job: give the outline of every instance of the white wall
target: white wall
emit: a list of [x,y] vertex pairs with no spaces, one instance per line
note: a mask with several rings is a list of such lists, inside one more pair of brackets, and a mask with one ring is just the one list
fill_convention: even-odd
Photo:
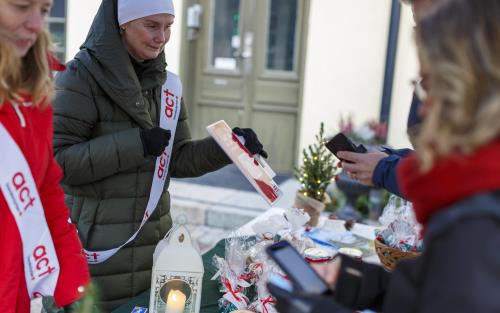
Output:
[[[314,134],[318,131],[320,122],[324,120],[327,134],[333,134],[337,131],[340,117],[352,114],[355,124],[360,125],[368,120],[378,119],[380,111],[391,6],[391,0],[334,0],[311,0],[311,10],[309,20],[309,33],[304,78],[304,86],[300,141],[300,149],[314,141]],[[411,97],[411,90],[409,82],[415,67],[415,58],[411,45],[408,44],[412,25],[411,17],[405,8],[402,16],[393,99],[389,139],[391,144],[406,144],[403,137],[406,133],[406,119]]]
[[180,54],[181,50],[181,39],[183,20],[182,21],[183,4],[182,0],[174,0],[174,4],[176,15],[172,30],[171,37],[169,42],[166,46],[165,50],[168,67],[169,70],[175,73],[179,73],[181,58]]
[[337,0],[311,0],[309,23],[309,29],[304,78],[304,87],[300,143],[301,147],[310,143],[314,140],[314,134],[318,131],[320,122],[324,120],[327,133],[332,134],[338,130],[338,121],[342,115],[346,117],[351,113],[357,125],[369,119],[378,117],[383,83],[385,53],[387,42],[387,31],[389,26],[390,0],[351,0],[347,1]]
[[66,61],[70,61],[79,50],[80,45],[84,42],[95,15],[102,0],[68,0],[67,3],[66,50]]
[[401,16],[400,31],[398,43],[398,50],[394,80],[394,85],[390,115],[389,134],[388,142],[395,147],[411,147],[406,133],[407,119],[412,98],[413,88],[411,81],[418,76],[418,65],[413,28],[414,24],[411,11],[408,6],[404,6]]
[[[80,45],[84,42],[95,15],[100,5],[101,0],[68,0],[67,15],[67,30],[66,37],[67,47],[66,55],[67,61],[71,60],[79,50]],[[177,14],[174,24],[170,41],[167,45],[165,51],[169,70],[176,72],[178,72],[180,63],[180,50],[181,40],[180,42],[182,19],[182,0],[174,0],[174,4]]]

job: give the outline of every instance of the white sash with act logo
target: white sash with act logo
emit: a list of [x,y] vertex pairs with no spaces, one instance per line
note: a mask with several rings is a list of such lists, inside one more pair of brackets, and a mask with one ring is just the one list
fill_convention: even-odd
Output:
[[59,264],[38,191],[31,171],[24,155],[17,144],[0,122],[0,142],[2,142],[2,153],[0,153],[0,178],[1,190],[18,227],[22,242],[24,270],[27,287],[30,299],[54,294],[59,274]]
[[180,113],[182,93],[182,85],[178,76],[170,72],[167,72],[167,79],[165,83],[162,87],[160,117],[160,127],[171,131],[171,138],[169,144],[165,149],[162,155],[157,158],[150,195],[142,221],[137,231],[124,243],[118,247],[102,251],[94,251],[84,250],[89,264],[97,264],[105,261],[112,256],[127,244],[134,240],[157,206],[162,194],[170,163],[177,124]]

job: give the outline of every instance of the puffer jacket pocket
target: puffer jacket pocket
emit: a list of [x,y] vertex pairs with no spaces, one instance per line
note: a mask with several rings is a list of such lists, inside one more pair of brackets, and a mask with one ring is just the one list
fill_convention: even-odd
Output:
[[82,202],[79,216],[77,224],[78,232],[82,244],[85,249],[90,249],[87,245],[90,240],[92,230],[95,223],[95,219],[97,211],[99,205],[99,201],[94,198],[89,198],[85,197]]

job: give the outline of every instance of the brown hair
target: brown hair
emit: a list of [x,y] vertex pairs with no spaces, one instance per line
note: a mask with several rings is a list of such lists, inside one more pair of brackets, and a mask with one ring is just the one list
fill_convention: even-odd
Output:
[[456,152],[467,154],[471,153],[479,147],[492,141],[499,137],[500,131],[500,0],[449,0],[443,2],[434,12],[421,20],[417,32],[417,41],[422,68],[426,70],[429,88],[428,92],[433,102],[430,110],[424,121],[417,143],[417,151],[424,171],[430,169],[436,157]]
[[20,93],[29,93],[32,97],[33,106],[46,106],[49,102],[53,95],[54,90],[52,73],[50,69],[48,57],[50,50],[51,43],[50,36],[47,31],[42,31],[38,36],[37,40],[24,57],[20,58],[17,55],[14,47],[7,39],[5,32],[0,32],[0,107],[5,100],[14,101],[18,101]]

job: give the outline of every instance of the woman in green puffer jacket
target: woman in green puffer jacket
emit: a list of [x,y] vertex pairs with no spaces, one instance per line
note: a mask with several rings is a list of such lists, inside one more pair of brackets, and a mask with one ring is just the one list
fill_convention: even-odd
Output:
[[[168,175],[163,192],[154,212],[134,240],[104,262],[90,266],[92,276],[100,291],[101,307],[104,311],[110,311],[148,289],[150,285],[153,252],[156,245],[171,227],[170,200],[168,191],[169,177],[188,177],[199,176],[218,169],[231,162],[213,139],[191,140],[185,106],[182,105],[174,139],[170,138],[171,132],[158,127],[161,95],[161,88],[166,78],[166,65],[163,50],[169,39],[171,26],[174,20],[172,0],[103,0],[85,42],[78,53],[56,80],[57,89],[54,104],[54,144],[55,156],[64,171],[63,187],[66,194],[66,201],[71,211],[71,221],[77,225],[81,241],[86,250],[97,251],[118,247],[127,241],[138,229],[143,218],[150,193],[156,159],[169,144],[173,145],[172,158]],[[252,153],[262,153],[262,146],[251,129],[244,129],[242,133],[246,140],[246,145]]]

